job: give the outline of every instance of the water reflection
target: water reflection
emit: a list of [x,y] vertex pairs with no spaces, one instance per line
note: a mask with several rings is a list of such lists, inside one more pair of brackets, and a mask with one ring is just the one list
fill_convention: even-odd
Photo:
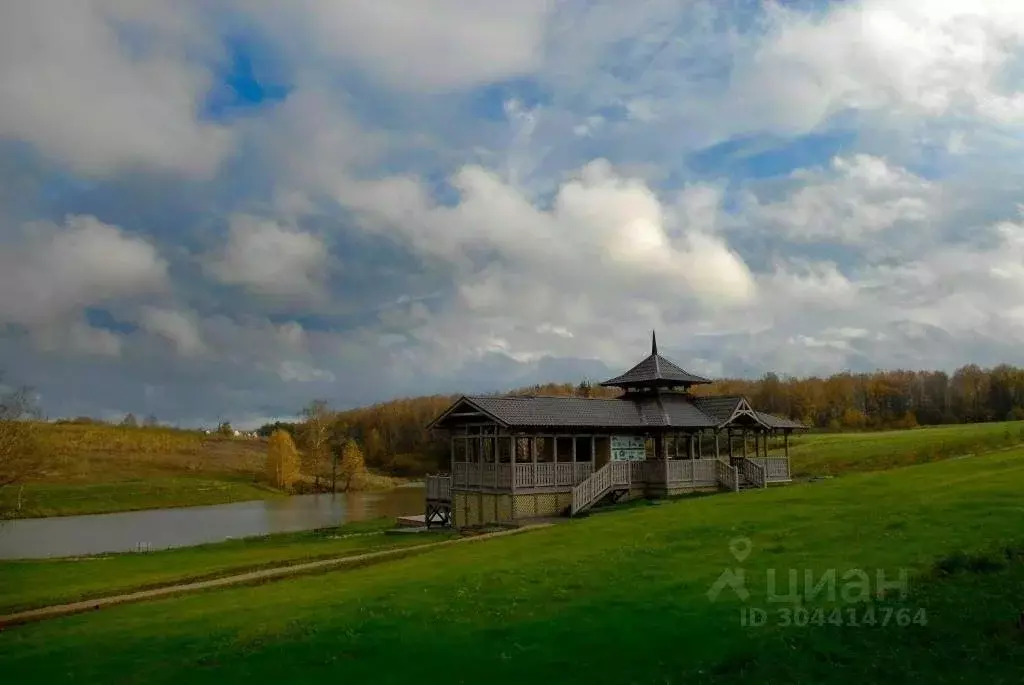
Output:
[[281,499],[211,506],[153,510],[99,515],[15,520],[0,524],[0,559],[57,557],[129,551],[140,548],[155,549],[194,545],[234,538],[327,527],[347,522],[423,513],[423,491],[421,487],[404,487],[385,492],[358,492],[334,495],[327,494],[298,496]]

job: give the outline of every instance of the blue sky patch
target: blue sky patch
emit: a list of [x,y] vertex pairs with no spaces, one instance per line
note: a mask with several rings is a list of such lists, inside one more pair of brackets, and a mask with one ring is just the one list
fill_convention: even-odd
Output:
[[219,82],[211,91],[202,112],[206,118],[218,120],[226,118],[237,112],[259,107],[283,100],[288,96],[292,89],[290,84],[276,82],[261,68],[263,60],[260,54],[263,50],[258,41],[252,38],[235,37],[226,40],[224,45],[229,57],[223,69],[217,75]]
[[735,138],[694,153],[687,159],[691,170],[703,175],[726,176],[734,180],[756,179],[787,175],[798,169],[819,166],[826,166],[833,157],[840,155],[856,141],[857,134],[848,130],[821,134],[811,134],[789,140],[759,135]]

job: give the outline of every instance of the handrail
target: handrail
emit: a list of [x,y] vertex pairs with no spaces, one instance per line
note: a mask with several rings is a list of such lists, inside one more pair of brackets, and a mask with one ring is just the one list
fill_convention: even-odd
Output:
[[591,505],[602,497],[611,489],[616,486],[629,486],[632,481],[632,467],[630,462],[624,461],[610,461],[579,484],[573,488],[570,515],[574,515]]
[[758,488],[767,488],[767,479],[766,470],[764,466],[755,462],[748,458],[744,457],[739,460],[739,471],[744,478]]
[[451,476],[445,474],[433,475],[428,474],[425,479],[426,491],[426,499],[430,500],[451,501],[451,490],[452,480]]
[[726,488],[735,492],[738,492],[738,472],[737,467],[732,466],[728,463],[720,460],[716,460],[716,474],[718,482]]

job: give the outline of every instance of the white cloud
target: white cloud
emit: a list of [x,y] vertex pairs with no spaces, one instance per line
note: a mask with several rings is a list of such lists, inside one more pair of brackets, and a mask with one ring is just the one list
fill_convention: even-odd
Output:
[[152,168],[205,177],[211,176],[232,145],[231,135],[224,127],[198,119],[203,98],[211,85],[210,70],[189,60],[188,54],[213,50],[203,20],[194,14],[192,1],[152,0],[143,4],[116,0],[33,0],[29,2],[5,2],[0,9],[0,136],[29,142],[45,155],[81,175],[104,176],[137,167]]
[[265,2],[257,4],[258,10],[270,29],[278,32],[286,42],[291,40],[297,50],[307,51],[311,48],[337,65],[366,70],[373,77],[398,88],[419,91],[441,91],[470,87],[530,73],[539,66],[543,57],[545,21],[551,6],[549,0],[519,0],[515,2],[480,2],[476,0],[435,0],[427,4],[416,0],[394,0],[384,3],[367,0],[344,0],[327,3],[314,0],[298,0],[287,5]]
[[1021,99],[1001,82],[1002,69],[1013,66],[1024,43],[1024,10],[1014,3],[986,0],[965,4],[948,0],[864,0],[834,4],[828,11],[812,16],[774,4],[769,33],[740,72],[736,88],[747,95],[744,116],[757,117],[770,129],[798,133],[812,130],[840,111],[850,108],[888,119],[958,115],[978,116],[993,123],[1022,123]]
[[289,298],[315,298],[320,296],[327,264],[327,249],[319,238],[309,233],[285,227],[272,220],[238,213],[230,218],[228,239],[223,254],[208,263],[209,272],[225,284],[242,286],[258,295]]
[[106,224],[91,216],[68,216],[63,225],[35,224],[25,226],[21,240],[6,246],[0,256],[0,321],[32,326],[41,326],[77,313],[87,306],[163,293],[168,287],[167,264],[152,244],[145,239],[127,234],[120,228]]
[[833,159],[828,169],[799,170],[791,174],[792,191],[780,200],[761,202],[755,197],[749,199],[747,220],[751,223],[796,241],[819,241],[858,244],[877,239],[880,232],[896,228],[906,230],[924,225],[941,211],[941,188],[899,167],[894,167],[881,158],[860,154],[848,158],[838,157]]
[[140,309],[138,323],[142,330],[170,342],[178,354],[187,357],[198,356],[205,352],[206,348],[194,317],[186,313],[172,309],[147,306]]

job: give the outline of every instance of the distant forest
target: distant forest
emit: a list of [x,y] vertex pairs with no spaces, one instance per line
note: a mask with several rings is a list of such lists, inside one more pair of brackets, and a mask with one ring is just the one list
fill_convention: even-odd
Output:
[[[968,364],[952,373],[921,371],[879,371],[872,373],[843,373],[824,378],[783,378],[771,373],[758,380],[727,379],[693,389],[696,395],[745,395],[757,409],[792,418],[819,429],[834,430],[901,428],[928,425],[1024,419],[1024,370],[1004,364],[990,369]],[[332,440],[336,451],[349,438],[360,442],[369,468],[402,476],[413,476],[447,467],[448,443],[425,430],[425,426],[459,397],[435,395],[400,399],[334,414]],[[585,381],[578,384],[544,384],[516,390],[512,394],[527,394],[596,397],[616,397],[620,390],[603,388]],[[268,435],[276,428],[286,428],[302,442],[302,425],[279,423],[262,426],[260,435]]]

